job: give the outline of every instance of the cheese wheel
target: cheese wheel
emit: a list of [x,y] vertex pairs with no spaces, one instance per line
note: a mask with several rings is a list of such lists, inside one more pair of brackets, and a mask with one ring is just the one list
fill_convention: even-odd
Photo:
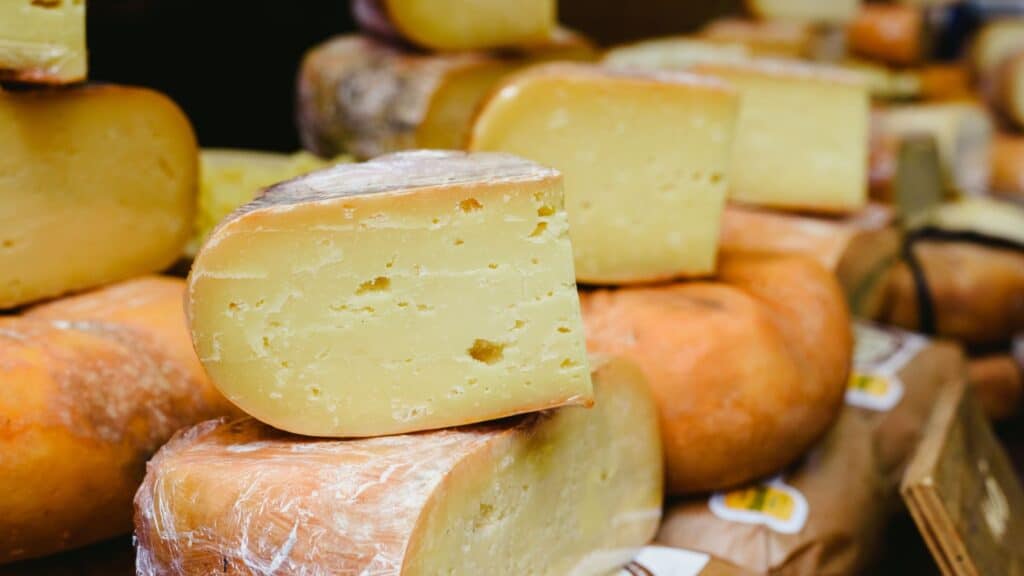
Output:
[[[1024,251],[986,246],[969,242],[920,242],[915,245],[915,255],[920,262],[933,305],[934,324],[936,335],[960,340],[969,345],[999,344],[1005,342],[1024,327]],[[917,286],[907,263],[900,263],[890,276],[886,305],[881,318],[887,323],[913,330],[921,329]]]
[[135,498],[139,576],[197,574],[254,575],[271,574],[457,574],[461,575],[604,574],[624,563],[655,534],[661,510],[663,474],[656,408],[639,368],[623,360],[599,361],[593,376],[598,401],[594,408],[568,407],[474,426],[417,434],[354,440],[327,440],[290,436],[249,419],[207,422],[176,436],[151,462],[145,483]]
[[865,57],[897,65],[909,65],[920,61],[926,54],[928,47],[925,14],[923,10],[910,6],[875,4],[866,4],[861,6],[855,18],[847,27],[849,46],[853,52]]
[[666,286],[581,293],[588,348],[595,352],[624,356],[637,362],[647,375],[659,404],[669,494],[684,494],[728,487],[775,472],[796,459],[828,428],[841,405],[852,354],[850,318],[836,279],[818,263],[801,257],[733,256],[722,259],[717,282],[680,283]]
[[1024,45],[1022,45],[1019,52],[1007,58],[999,68],[995,82],[995,104],[1000,110],[1005,118],[1019,129],[1024,128]]
[[22,0],[8,0],[0,3],[0,81],[43,84],[67,84],[86,80],[87,70],[85,0],[56,1]]
[[165,269],[179,258],[190,235],[195,211],[197,176],[197,148],[192,128],[181,110],[165,96],[147,89],[108,85],[0,93],[0,269],[5,270],[0,286],[0,310]]
[[975,37],[969,53],[969,59],[972,71],[977,79],[983,80],[991,77],[1007,57],[1019,51],[1024,49],[1024,18],[1017,17],[993,20],[985,25]]
[[1017,358],[1009,354],[997,354],[969,359],[967,366],[967,379],[987,416],[994,421],[1004,421],[1010,419],[1019,413],[1024,397],[1024,368]]
[[207,418],[232,413],[232,409],[210,385],[192,349],[183,311],[184,281],[153,277],[130,281],[84,295],[30,309],[23,316],[0,318],[0,369],[4,375],[5,392],[0,398],[0,454],[0,559],[0,563],[60,552],[130,531],[132,495],[145,473],[145,461],[179,428]]
[[1002,196],[1024,202],[1024,136],[1002,133],[997,135],[994,141],[991,154],[991,189]]

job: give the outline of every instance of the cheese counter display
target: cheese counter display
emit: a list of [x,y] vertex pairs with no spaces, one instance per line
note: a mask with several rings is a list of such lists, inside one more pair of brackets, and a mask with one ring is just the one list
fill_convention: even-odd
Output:
[[734,0],[730,2],[528,0],[266,0],[239,12],[232,3],[164,0],[0,0],[0,576],[861,576],[1024,576],[1024,4],[994,0]]

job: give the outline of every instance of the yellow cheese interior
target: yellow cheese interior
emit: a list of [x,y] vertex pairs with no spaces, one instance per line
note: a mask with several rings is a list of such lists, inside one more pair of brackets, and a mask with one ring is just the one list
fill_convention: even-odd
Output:
[[1010,18],[1012,19],[997,20],[987,25],[976,37],[971,53],[972,63],[977,74],[983,76],[992,73],[1002,64],[1004,59],[1014,53],[1024,49],[1024,18]]
[[510,183],[465,184],[446,188],[355,196],[255,212],[227,224],[212,235],[193,265],[190,301],[191,324],[197,350],[214,382],[228,398],[256,418],[284,430],[323,436],[364,436],[452,426],[590,398],[590,389],[567,228],[558,178]]
[[486,106],[476,121],[470,147],[476,150],[498,150],[513,153],[558,169],[565,177],[565,196],[574,251],[577,280],[590,283],[623,283],[708,274],[714,271],[720,219],[727,183],[729,154],[736,115],[736,101],[731,93],[705,86],[665,83],[589,73],[555,72],[524,76],[503,87]]
[[946,230],[958,232],[972,232],[1016,243],[1024,247],[1024,209],[1015,204],[982,197],[968,197],[957,201],[944,204],[935,207],[924,221],[928,224]]
[[851,21],[856,15],[860,6],[860,0],[747,0],[748,5],[756,15],[765,18],[824,23],[845,23]]
[[453,71],[448,74],[431,97],[429,106],[421,124],[416,129],[416,143],[420,148],[461,150],[465,149],[473,117],[486,96],[500,79],[520,64],[495,60],[476,63]]
[[148,90],[108,86],[56,90],[0,93],[0,270],[0,308],[6,308],[163,269],[178,259],[191,231],[195,202],[197,149],[188,120],[169,99]]
[[602,63],[613,68],[647,70],[670,69],[685,69],[699,62],[740,61],[752,58],[752,50],[746,44],[731,42],[704,40],[688,37],[668,37],[648,40],[622,46],[609,50],[604,57]]
[[628,561],[637,549],[651,539],[659,521],[662,493],[662,459],[656,414],[645,380],[632,364],[615,362],[594,373],[595,407],[591,409],[573,407],[557,410],[528,435],[521,435],[486,457],[464,461],[441,488],[419,520],[420,539],[411,543],[403,574],[481,574],[519,576],[525,574],[560,576],[570,574],[605,574]]
[[412,41],[425,47],[441,50],[466,50],[510,46],[540,42],[550,37],[556,26],[556,0],[386,0],[388,15],[400,31]]
[[867,147],[869,116],[869,100],[866,88],[861,84],[826,75],[818,76],[808,68],[792,70],[785,66],[739,66],[703,64],[696,69],[721,77],[740,90],[742,104],[731,164],[730,198],[745,203],[780,208],[790,208],[829,212],[853,211],[863,206],[867,199]]
[[87,61],[85,38],[85,0],[4,0],[0,5],[0,78],[27,82],[64,83],[86,79]]

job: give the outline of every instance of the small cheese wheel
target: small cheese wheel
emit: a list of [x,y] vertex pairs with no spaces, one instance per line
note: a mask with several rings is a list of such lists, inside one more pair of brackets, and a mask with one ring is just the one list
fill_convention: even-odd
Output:
[[856,17],[847,27],[849,46],[852,51],[862,56],[896,65],[909,65],[919,62],[928,52],[925,12],[917,7],[898,5],[866,4],[860,7]]
[[190,124],[180,109],[165,96],[146,89],[107,85],[0,93],[0,268],[5,272],[0,284],[0,310],[163,270],[180,257],[191,232],[195,212],[198,150]]
[[997,19],[987,23],[975,37],[969,53],[970,66],[977,79],[991,78],[993,74],[1002,64],[1006,58],[1019,51],[1024,49],[1024,17]]
[[588,347],[595,352],[624,356],[637,362],[647,375],[659,404],[669,494],[682,494],[726,488],[775,472],[796,459],[828,428],[841,405],[852,355],[850,317],[835,278],[818,263],[801,257],[737,256],[723,258],[717,282],[682,283],[659,287],[605,290],[581,294]]
[[0,505],[0,563],[50,554],[96,542],[131,530],[131,497],[144,475],[146,460],[178,429],[212,417],[235,413],[208,381],[192,349],[181,304],[185,286],[182,280],[152,277],[131,281],[29,310],[21,317],[0,318],[0,369],[4,376],[5,393],[0,397]]
[[136,496],[137,565],[140,576],[199,574],[250,575],[273,574],[432,574],[518,576],[525,574],[603,574],[628,561],[634,550],[652,539],[661,514],[663,471],[656,407],[640,370],[626,361],[597,361],[594,379],[597,401],[594,408],[567,407],[474,426],[418,434],[351,440],[327,440],[291,436],[250,420],[207,422],[176,436],[151,462],[145,483]]

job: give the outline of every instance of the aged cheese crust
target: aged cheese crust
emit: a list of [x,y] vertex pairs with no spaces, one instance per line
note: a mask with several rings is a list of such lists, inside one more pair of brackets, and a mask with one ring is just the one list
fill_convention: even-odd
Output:
[[1002,133],[997,135],[993,143],[990,160],[991,170],[991,189],[1004,197],[1024,203],[1024,136]]
[[223,221],[197,255],[190,277],[187,307],[197,351],[213,381],[226,396],[252,415],[283,430],[323,436],[369,436],[460,425],[566,404],[589,403],[591,394],[559,173],[510,155],[421,151],[394,154],[361,164],[340,165],[273,186]]
[[623,356],[637,362],[648,377],[660,409],[669,494],[686,494],[730,487],[777,471],[801,455],[831,424],[841,404],[851,360],[852,340],[848,314],[837,280],[819,264],[803,257],[726,256],[721,263],[717,282],[696,282],[657,287],[581,293],[588,348],[593,352]]
[[866,4],[860,8],[855,19],[847,26],[849,45],[853,52],[869,58],[897,65],[910,65],[918,62],[927,55],[927,31],[924,11],[917,7],[900,5]]
[[737,205],[728,205],[723,216],[721,247],[722,253],[764,253],[805,255],[814,259],[836,274],[854,315],[864,318],[874,318],[879,314],[884,301],[889,271],[899,258],[900,234],[894,225],[895,218],[891,209],[878,204],[871,204],[863,210],[845,218],[824,218],[753,209]]
[[151,461],[146,481],[136,497],[136,533],[139,540],[138,574],[247,574],[286,573],[381,576],[407,574],[602,574],[625,562],[655,534],[660,513],[663,474],[655,406],[640,371],[628,362],[616,360],[601,363],[594,376],[598,404],[592,409],[571,407],[468,427],[417,434],[342,441],[293,437],[248,419],[205,423],[177,436]]
[[179,280],[152,277],[126,282],[91,293],[30,309],[23,316],[0,319],[0,370],[5,376],[5,393],[0,400],[0,505],[0,563],[57,553],[128,532],[131,525],[130,500],[144,473],[145,462],[178,428],[212,417],[234,413],[209,383],[193,352],[181,308],[185,284]]
[[190,235],[194,216],[197,179],[197,146],[191,126],[181,110],[165,96],[147,89],[105,85],[0,93],[0,173],[5,175],[0,181],[0,268],[6,271],[0,283],[0,310],[165,269],[179,257]]
[[728,162],[738,102],[734,93],[719,81],[677,71],[636,72],[576,64],[556,63],[531,68],[506,79],[487,101],[474,122],[469,148],[515,153],[559,169],[566,177],[566,204],[573,243],[577,280],[593,284],[641,283],[683,276],[705,276],[714,270],[720,215],[729,178]]
[[7,0],[0,7],[0,81],[53,85],[67,84],[85,80],[87,72],[85,9],[85,0],[72,0],[53,2],[26,0]]

